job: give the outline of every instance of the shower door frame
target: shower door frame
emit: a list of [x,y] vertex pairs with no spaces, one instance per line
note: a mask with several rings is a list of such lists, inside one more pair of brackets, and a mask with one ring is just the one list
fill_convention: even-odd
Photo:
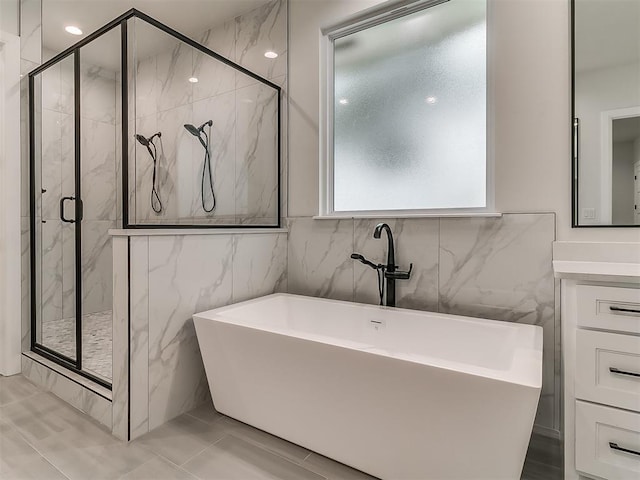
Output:
[[[81,235],[82,209],[81,184],[80,53],[80,49],[113,29],[120,27],[121,35],[121,118],[122,140],[121,144],[122,228],[127,229],[264,229],[281,228],[282,222],[282,88],[274,83],[222,56],[179,32],[136,9],[132,8],[28,73],[29,115],[29,140],[30,256],[31,350],[56,363],[111,390],[112,384],[82,369],[82,268]],[[277,159],[277,223],[268,225],[238,224],[201,224],[197,225],[181,224],[129,224],[129,125],[128,104],[129,96],[128,25],[127,21],[132,18],[138,18],[197,50],[274,89],[277,94],[277,137],[276,141]],[[75,179],[75,310],[76,360],[71,359],[38,342],[36,332],[37,323],[36,254],[36,233],[35,229],[36,213],[35,100],[35,76],[70,56],[74,57],[74,157]]]

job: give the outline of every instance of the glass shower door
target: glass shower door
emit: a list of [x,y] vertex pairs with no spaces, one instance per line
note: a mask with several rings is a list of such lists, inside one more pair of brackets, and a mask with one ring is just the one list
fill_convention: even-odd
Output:
[[74,62],[72,54],[34,78],[34,104],[35,162],[33,174],[35,221],[32,226],[35,250],[35,291],[36,303],[34,311],[36,317],[35,342],[40,345],[45,353],[62,358],[65,362],[76,363],[78,356],[76,313],[76,260],[75,256],[76,244],[75,206],[76,202],[74,147]]

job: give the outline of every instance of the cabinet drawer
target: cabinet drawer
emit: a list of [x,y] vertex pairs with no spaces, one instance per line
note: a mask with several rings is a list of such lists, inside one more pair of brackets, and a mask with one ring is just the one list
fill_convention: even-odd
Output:
[[575,374],[575,393],[577,398],[602,403],[633,410],[640,411],[640,337],[636,336],[578,329],[576,333],[576,362],[577,368]]
[[582,326],[633,333],[640,333],[640,289],[636,288],[608,287],[600,286],[577,285],[577,325]]
[[603,406],[576,401],[576,469],[584,473],[597,476],[611,480],[640,478],[640,414]]

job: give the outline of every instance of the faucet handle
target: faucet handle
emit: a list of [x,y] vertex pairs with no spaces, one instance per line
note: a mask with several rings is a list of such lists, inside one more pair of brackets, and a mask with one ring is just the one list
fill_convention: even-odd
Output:
[[412,271],[413,267],[413,263],[410,263],[410,267],[408,271],[403,271],[385,272],[385,276],[387,279],[402,280],[406,280],[410,278]]

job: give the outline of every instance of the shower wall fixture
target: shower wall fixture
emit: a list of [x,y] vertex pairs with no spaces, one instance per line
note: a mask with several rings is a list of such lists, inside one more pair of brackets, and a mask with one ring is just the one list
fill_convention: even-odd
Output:
[[[280,226],[280,188],[281,114],[280,87],[133,8],[29,73],[31,333],[32,350],[109,388],[111,381],[112,254],[109,228],[264,228]],[[184,124],[203,125],[188,132]]]

